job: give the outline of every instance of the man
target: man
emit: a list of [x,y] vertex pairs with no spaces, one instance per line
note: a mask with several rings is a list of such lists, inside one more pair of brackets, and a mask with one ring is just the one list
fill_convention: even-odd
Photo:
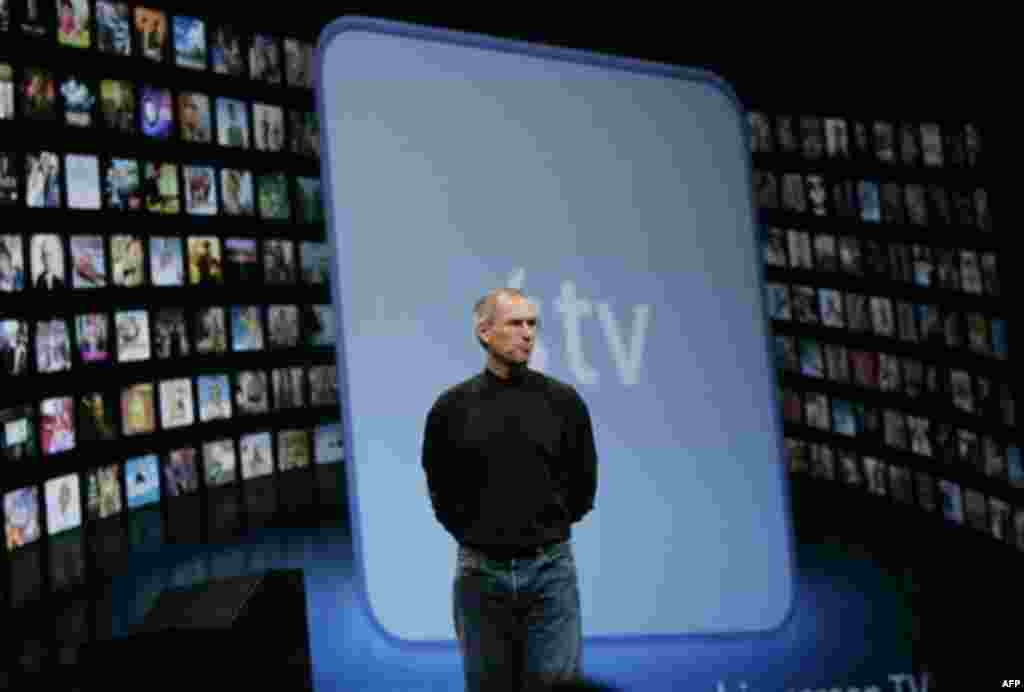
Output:
[[570,527],[593,509],[597,478],[597,459],[588,408],[573,387],[527,367],[538,325],[537,309],[519,290],[497,289],[479,301],[474,308],[474,333],[488,356],[484,371],[442,393],[427,415],[422,460],[435,517],[459,544],[454,590],[454,618],[468,690],[542,689],[544,685],[581,676],[582,638],[578,584]]
[[40,270],[36,277],[35,288],[43,290],[51,290],[64,288],[63,274],[62,267],[58,267],[57,263],[61,258],[54,239],[44,236],[41,240],[40,255]]

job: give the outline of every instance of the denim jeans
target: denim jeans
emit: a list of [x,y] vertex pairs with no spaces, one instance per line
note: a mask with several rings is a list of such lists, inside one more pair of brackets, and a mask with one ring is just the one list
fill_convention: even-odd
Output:
[[577,571],[571,544],[567,541],[541,550],[535,558],[496,560],[466,546],[459,546],[453,598],[455,630],[463,661],[467,692],[489,692],[493,690],[541,690],[556,682],[578,680],[582,674],[582,634]]

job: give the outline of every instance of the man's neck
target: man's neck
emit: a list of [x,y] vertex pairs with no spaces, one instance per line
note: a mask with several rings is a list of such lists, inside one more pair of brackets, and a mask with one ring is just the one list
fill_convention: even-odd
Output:
[[487,359],[486,369],[500,379],[509,380],[521,376],[527,369],[526,364],[520,365],[514,365],[498,360],[492,356]]

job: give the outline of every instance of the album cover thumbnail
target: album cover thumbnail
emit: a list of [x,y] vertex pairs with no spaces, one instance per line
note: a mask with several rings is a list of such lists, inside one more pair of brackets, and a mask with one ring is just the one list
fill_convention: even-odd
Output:
[[205,23],[201,19],[183,16],[173,16],[173,22],[176,65],[186,68],[204,70],[207,65],[207,49],[205,31]]
[[280,106],[258,103],[253,103],[253,130],[255,150],[265,152],[282,152],[285,144],[284,121],[284,113]]
[[273,472],[273,460],[272,437],[270,432],[260,432],[241,436],[239,443],[243,481],[268,475]]
[[944,464],[952,464],[958,460],[958,455],[956,435],[951,424],[939,421],[934,427],[933,449]]
[[980,133],[977,127],[972,123],[965,123],[963,130],[964,138],[965,162],[968,167],[977,167],[982,149],[982,142]]
[[291,152],[302,156],[319,158],[320,154],[320,130],[317,112],[289,111]]
[[1024,487],[1024,462],[1019,447],[1015,445],[1007,445],[1005,454],[1008,480],[1011,487],[1018,488]]
[[980,253],[982,284],[984,294],[991,296],[998,296],[1000,293],[999,278],[997,269],[996,254],[991,252]]
[[195,492],[199,486],[198,474],[196,466],[197,451],[193,448],[185,448],[169,451],[164,467],[164,476],[168,496],[179,496]]
[[885,297],[873,296],[870,299],[871,316],[875,334],[879,336],[890,337],[894,336],[895,332],[895,326],[891,299]]
[[[60,90],[64,98],[65,116],[65,122],[69,125],[77,127],[90,127],[93,123],[93,114],[96,101],[96,89],[91,82],[81,80],[74,76],[71,76],[61,83]],[[2,82],[2,72],[0,72],[0,82]],[[0,104],[0,111],[4,110]],[[1,71],[4,66],[0,66]]]
[[304,282],[311,285],[329,285],[330,279],[331,250],[327,243],[302,241],[301,246],[302,274]]
[[769,315],[771,319],[780,320],[791,320],[791,305],[788,285],[784,284],[770,283],[766,283],[766,295],[769,311]]
[[831,480],[835,480],[835,474],[834,455],[832,450],[828,445],[817,443],[809,443],[809,470],[811,477],[820,479]]
[[1014,515],[1013,526],[1017,550],[1024,550],[1024,509],[1018,509]]
[[0,452],[4,460],[14,462],[33,457],[37,454],[37,442],[33,406],[21,406],[7,409],[0,409],[0,443]]
[[237,462],[233,440],[228,439],[207,442],[203,444],[203,461],[205,482],[208,487],[215,487],[233,483],[236,479],[236,468]]
[[866,222],[870,222],[877,223],[881,221],[880,199],[879,188],[877,182],[860,180],[857,184],[858,200],[861,213],[861,219]]
[[914,265],[911,259],[911,254],[910,249],[906,244],[900,243],[894,243],[889,245],[889,265],[891,274],[891,278],[895,281],[910,283],[914,281]]
[[5,32],[9,30],[10,25],[11,9],[9,0],[0,0],[0,32]]
[[925,166],[934,167],[941,167],[943,164],[942,149],[942,139],[939,125],[934,123],[923,123],[920,127],[921,149]]
[[980,313],[972,313],[966,313],[968,344],[970,350],[983,355],[988,355],[991,350],[988,332],[988,324],[984,315]]
[[210,55],[212,68],[215,73],[239,77],[246,76],[246,46],[244,36],[230,26],[220,26],[213,31],[210,43]]
[[71,370],[71,351],[68,324],[63,318],[53,318],[48,320],[37,322],[35,336],[37,373],[53,373]]
[[335,321],[335,313],[332,305],[314,305],[304,304],[300,306],[301,314],[300,324],[302,328],[304,343],[311,346],[333,346],[336,340]]
[[847,125],[844,120],[836,118],[827,118],[825,121],[825,128],[826,150],[830,158],[849,158],[849,138]]
[[796,359],[796,363],[799,368],[799,359],[795,352],[793,337],[787,336],[775,335],[773,338],[774,343],[775,367],[777,371],[787,371],[794,372],[789,367],[792,362],[790,359]]
[[4,494],[4,509],[6,540],[6,546],[9,551],[31,544],[40,538],[41,530],[39,512],[38,487],[32,486],[11,491]]
[[260,281],[260,265],[256,241],[251,239],[229,238],[225,241],[226,262],[224,266],[225,280],[229,283],[255,283]]
[[847,347],[841,344],[827,344],[824,348],[827,367],[828,377],[831,381],[843,383],[849,383],[850,377],[848,355]]
[[762,246],[764,262],[769,266],[780,267],[784,268],[788,266],[788,262],[786,253],[787,237],[787,231],[776,227],[768,227],[764,232],[762,239]]
[[904,193],[901,184],[890,182],[882,184],[881,191],[880,209],[882,222],[892,224],[901,224],[905,223],[904,209],[903,201]]
[[805,417],[806,425],[820,430],[827,431],[831,429],[830,414],[830,408],[828,398],[825,394],[813,392],[808,392],[805,396]]
[[908,448],[907,437],[906,420],[901,412],[887,408],[883,413],[884,429],[884,436],[885,444],[896,449],[904,450]]
[[855,436],[857,432],[856,427],[856,422],[852,403],[849,400],[832,398],[832,414],[833,430],[835,433],[851,437]]
[[218,144],[225,147],[248,149],[250,145],[248,106],[246,102],[239,100],[220,97],[216,99],[217,117]]
[[160,481],[158,467],[158,459],[156,453],[127,460],[125,467],[126,495],[128,509],[133,509],[160,502]]
[[185,92],[178,95],[178,114],[181,130],[182,141],[196,143],[212,143],[212,121],[209,97],[203,94],[190,92]]
[[816,292],[814,288],[810,286],[793,285],[792,290],[792,306],[794,318],[798,321],[807,324],[819,324],[818,310],[816,302]]
[[840,449],[837,454],[838,459],[837,466],[840,479],[842,483],[851,487],[861,487],[865,483],[863,473],[860,467],[860,461],[856,454],[850,450]]
[[762,209],[775,209],[779,206],[778,199],[778,186],[775,175],[772,173],[755,169],[753,173],[754,194],[758,207]]
[[908,504],[914,504],[914,485],[913,478],[908,468],[893,465],[889,467],[891,495],[896,501]]
[[878,354],[872,351],[850,350],[850,359],[852,366],[854,383],[863,387],[874,389],[879,388],[879,373],[880,367]]
[[242,371],[237,374],[235,393],[235,402],[239,414],[250,415],[265,413],[269,412],[269,389],[266,372],[261,371]]
[[180,308],[161,308],[156,311],[153,327],[153,344],[157,359],[179,358],[190,354],[191,348],[184,310]]
[[328,366],[314,366],[309,369],[310,403],[314,406],[338,405],[336,365]]
[[802,375],[810,377],[822,378],[824,375],[824,364],[821,346],[817,340],[809,338],[800,338],[799,343],[800,361],[801,367],[800,371]]
[[123,389],[121,399],[121,410],[123,434],[128,436],[154,432],[156,426],[155,415],[154,386],[150,383],[139,383]]
[[1008,384],[1003,382],[1000,386],[1000,402],[1004,424],[1011,427],[1015,425],[1015,403]]
[[56,83],[52,72],[44,68],[29,66],[24,69],[21,92],[22,116],[34,120],[55,121],[57,117],[56,101],[57,89]]
[[946,343],[949,348],[958,348],[962,347],[964,340],[963,331],[960,314],[956,312],[949,312],[944,317],[944,328]]
[[75,318],[78,352],[83,362],[90,363],[109,361],[110,356],[109,319],[106,313],[88,313],[79,315]]
[[57,34],[58,42],[62,45],[80,48],[88,48],[91,44],[91,19],[90,4],[88,0],[58,0],[58,30]]
[[[13,206],[19,202],[19,180],[16,171],[18,167],[14,154],[8,153],[0,152],[0,206]],[[0,236],[0,238],[7,238],[11,236]]]
[[259,213],[261,218],[271,220],[290,220],[290,200],[288,190],[288,182],[286,176],[282,173],[274,173],[257,177],[257,191],[259,206]]
[[200,421],[205,422],[218,419],[229,419],[232,415],[230,395],[230,386],[227,374],[199,376],[198,381]]
[[181,239],[174,237],[150,237],[150,266],[153,284],[155,286],[183,286],[184,265]]
[[884,392],[897,392],[902,389],[901,378],[902,371],[900,358],[894,355],[883,353],[879,355],[879,388]]
[[1008,360],[1008,343],[1007,324],[1006,320],[995,318],[991,320],[992,353],[999,359],[1004,360]]
[[951,225],[953,222],[950,201],[945,189],[937,185],[931,185],[927,186],[928,217],[933,225]]
[[888,251],[884,244],[878,241],[871,239],[865,239],[863,246],[863,266],[868,274],[882,278],[888,278],[890,274]]
[[171,380],[160,381],[161,422],[164,429],[170,429],[189,426],[195,423],[193,396],[191,378],[179,378]]
[[918,501],[920,508],[926,512],[935,512],[937,509],[937,503],[935,485],[935,481],[932,475],[924,472],[918,472],[915,474],[916,480],[916,488]]
[[806,189],[806,195],[812,214],[816,216],[823,216],[827,214],[827,209],[828,199],[827,188],[823,177],[819,175],[809,175],[805,177]]
[[831,289],[818,289],[818,294],[821,316],[821,323],[828,327],[843,328],[845,323],[843,312],[843,300],[841,292]]
[[899,137],[900,141],[901,157],[903,164],[910,166],[915,166],[919,164],[921,156],[921,148],[917,138],[917,127],[909,123],[902,123],[899,128]]
[[272,305],[268,307],[267,327],[269,348],[293,348],[299,346],[299,316],[298,307],[294,305]]
[[56,23],[56,17],[54,13],[55,5],[45,0],[26,0],[20,4],[22,11],[20,19],[22,31],[31,36],[40,37],[50,35]]
[[24,374],[28,372],[30,360],[29,336],[28,334],[29,326],[28,322],[19,320],[0,320],[0,374],[14,376]]
[[110,2],[103,0],[96,0],[97,46],[100,52],[118,55],[128,56],[132,55],[131,46],[131,13],[127,4],[120,2]]
[[294,254],[294,242],[289,240],[269,239],[264,242],[264,264],[265,280],[267,284],[291,284],[296,282],[296,260]]
[[218,199],[216,181],[216,175],[212,166],[183,166],[183,175],[185,188],[186,210],[189,214],[198,215],[216,215],[218,210]]
[[79,442],[93,442],[114,440],[117,436],[116,419],[116,403],[114,397],[98,392],[92,392],[80,396],[78,400],[77,435]]
[[157,62],[163,62],[165,58],[168,44],[167,38],[168,34],[168,21],[165,13],[161,11],[137,6],[134,13],[134,21],[137,40],[136,45],[139,54],[148,59]]
[[776,127],[777,139],[780,151],[787,153],[791,153],[796,152],[799,145],[795,134],[795,130],[792,116],[784,115],[778,115],[776,118]]
[[[312,89],[314,77],[313,47],[311,43],[287,37],[284,41],[285,75],[287,86]],[[765,119],[761,116],[765,135],[769,135],[770,127]],[[765,151],[771,151],[770,140],[768,147]]]
[[60,159],[56,153],[44,152],[26,154],[26,203],[29,208],[61,208],[61,170]]
[[302,468],[310,465],[311,457],[309,434],[307,430],[280,430],[278,434],[278,457],[280,470],[285,471],[297,468]]
[[920,361],[910,358],[905,358],[903,361],[903,369],[904,391],[909,398],[917,398],[922,394],[924,387],[924,364]]
[[228,333],[224,307],[213,306],[199,309],[196,313],[196,323],[195,336],[197,354],[222,354],[227,352]]
[[224,212],[230,215],[253,216],[255,212],[252,174],[250,171],[230,169],[221,169],[221,185],[224,202]]
[[231,311],[233,351],[240,352],[262,350],[264,346],[264,333],[259,306],[232,306]]
[[802,151],[804,156],[809,159],[820,159],[824,152],[824,135],[821,118],[812,116],[800,116],[800,124]]
[[807,445],[803,440],[786,437],[785,443],[789,473],[803,473],[808,470]]
[[782,203],[783,209],[793,212],[800,213],[806,212],[807,206],[804,183],[802,176],[798,174],[783,174],[782,179]]
[[905,201],[907,216],[911,224],[919,226],[925,226],[929,224],[928,213],[928,203],[925,193],[925,189],[922,185],[914,184],[909,184],[904,188],[905,196]]
[[141,90],[141,130],[144,135],[158,139],[167,140],[172,136],[174,131],[173,104],[171,93],[169,89],[160,88],[149,86],[143,86]]
[[987,190],[979,188],[974,191],[975,213],[975,222],[979,229],[983,231],[992,231],[992,222],[989,208]]
[[128,210],[137,211],[143,209],[143,196],[141,186],[140,172],[138,162],[133,159],[110,159],[105,169],[104,180],[104,188],[105,206],[109,209],[124,211]]
[[929,419],[916,416],[908,416],[906,420],[908,434],[910,441],[910,447],[912,452],[919,455],[929,457],[933,455],[930,423]]
[[253,80],[267,82],[273,84],[280,84],[282,80],[281,69],[281,57],[276,39],[269,34],[257,33],[253,37],[250,47],[250,76]]
[[989,529],[992,535],[996,540],[1003,541],[1007,541],[1012,533],[1011,520],[1011,509],[1008,503],[999,499],[994,497],[989,497]]
[[319,425],[314,430],[314,459],[316,464],[330,464],[344,461],[344,438],[342,425],[338,423]]
[[98,288],[107,285],[105,255],[102,236],[71,236],[72,267],[72,286],[77,289],[82,288]]
[[45,484],[45,497],[47,512],[47,524],[48,534],[52,536],[79,527],[82,521],[81,498],[78,474],[73,473],[48,480]]
[[896,307],[898,330],[898,335],[901,340],[911,342],[918,342],[918,336],[916,320],[914,314],[914,307],[912,303],[901,301],[896,301]]
[[957,429],[956,433],[957,451],[958,460],[980,473],[984,473],[984,462],[977,433],[964,429]]
[[64,247],[60,237],[55,234],[38,234],[30,237],[30,249],[32,261],[33,279],[33,287],[38,290],[52,290],[61,289],[66,287]]
[[887,163],[895,162],[895,154],[894,129],[891,123],[876,121],[873,127],[873,132],[875,148],[875,154],[878,160]]
[[187,238],[189,262],[189,283],[193,285],[207,285],[223,283],[223,266],[220,239],[215,236],[196,236]]
[[835,213],[842,218],[857,218],[859,214],[856,191],[853,181],[849,180],[835,182],[832,187],[832,196]]
[[274,410],[280,410],[292,408],[301,408],[304,404],[303,379],[303,371],[301,367],[272,369],[272,379],[274,390]]
[[110,242],[113,285],[124,287],[136,287],[145,284],[145,269],[144,244],[141,236],[133,235],[112,235]]
[[868,492],[873,495],[884,496],[888,495],[887,480],[887,465],[879,459],[869,456],[864,456],[863,462],[865,477]]
[[300,221],[304,223],[324,223],[323,202],[320,178],[297,177],[298,206]]
[[989,523],[987,513],[987,500],[985,496],[978,491],[971,489],[964,489],[963,496],[964,513],[966,518],[967,525],[976,530],[988,532],[989,528]]
[[839,242],[839,251],[840,267],[843,272],[855,275],[861,275],[862,271],[861,252],[859,240],[856,236],[845,235],[840,237]]
[[101,110],[106,127],[128,134],[133,134],[135,130],[135,120],[136,104],[134,87],[130,82],[111,80],[103,80],[100,85],[100,102]]
[[975,201],[972,194],[965,190],[955,189],[951,191],[952,205],[955,213],[956,222],[961,225],[967,227],[975,225]]
[[87,497],[87,513],[90,520],[102,519],[118,514],[122,509],[121,484],[120,479],[119,466],[115,464],[91,470],[86,473]]
[[25,268],[23,246],[23,241],[20,235],[0,235],[0,292],[11,292],[23,290],[25,282]]
[[920,336],[922,341],[935,344],[942,344],[944,337],[942,319],[938,306],[934,305],[914,304],[914,316],[920,328]]
[[780,388],[779,393],[783,408],[783,415],[786,422],[798,423],[802,422],[803,416],[803,406],[802,401],[798,392],[790,388]]
[[983,455],[985,474],[990,477],[997,478],[1001,480],[1005,479],[1007,474],[1006,458],[1004,454],[1002,445],[996,440],[987,434],[982,439],[982,443],[981,447]]
[[92,155],[80,155],[70,154],[65,156],[67,183],[68,207],[72,209],[78,209],[97,210],[101,208],[99,177],[99,163],[97,157]]
[[789,248],[790,266],[793,268],[813,269],[810,234],[805,231],[799,231],[790,229],[787,234]]
[[72,397],[59,397],[42,400],[40,408],[40,439],[43,454],[55,454],[71,450],[75,447],[75,436],[73,402]]

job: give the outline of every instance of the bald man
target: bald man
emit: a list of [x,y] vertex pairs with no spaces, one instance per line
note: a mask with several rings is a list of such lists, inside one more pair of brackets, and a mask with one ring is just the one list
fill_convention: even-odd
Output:
[[541,690],[556,682],[577,679],[582,673],[582,634],[577,571],[571,541],[571,527],[593,509],[597,479],[597,458],[588,407],[573,387],[527,367],[538,328],[538,308],[517,289],[496,289],[477,302],[473,311],[473,334],[487,354],[484,371],[442,393],[427,414],[422,460],[435,517],[459,545],[453,592],[453,612],[468,691],[505,690]]

